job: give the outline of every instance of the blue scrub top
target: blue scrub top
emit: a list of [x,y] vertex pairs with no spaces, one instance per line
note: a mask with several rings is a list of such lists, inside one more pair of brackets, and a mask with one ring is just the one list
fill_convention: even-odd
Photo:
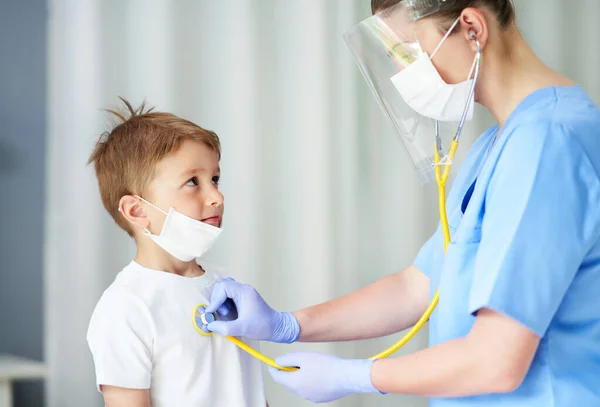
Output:
[[430,407],[464,406],[557,407],[600,406],[600,110],[579,86],[544,88],[529,95],[510,116],[496,138],[497,126],[492,127],[475,142],[459,172],[446,202],[452,239],[447,254],[443,255],[443,239],[440,227],[421,249],[414,264],[431,279],[431,296],[440,286],[440,301],[430,320],[430,345],[466,336],[474,323],[476,311],[484,307],[506,315],[523,324],[542,338],[531,367],[522,385],[512,393],[448,399],[430,399]]

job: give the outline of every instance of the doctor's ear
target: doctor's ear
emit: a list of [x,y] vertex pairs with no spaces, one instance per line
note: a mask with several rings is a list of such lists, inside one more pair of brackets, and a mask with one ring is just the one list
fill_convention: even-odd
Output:
[[475,52],[477,49],[476,39],[480,44],[483,49],[487,41],[489,31],[487,17],[481,10],[473,7],[464,9],[460,17],[461,30],[470,42],[473,49]]
[[125,195],[120,199],[119,203],[118,210],[123,217],[132,224],[141,228],[146,228],[150,225],[150,221],[147,217],[144,209],[141,205],[140,200],[134,196],[130,195]]

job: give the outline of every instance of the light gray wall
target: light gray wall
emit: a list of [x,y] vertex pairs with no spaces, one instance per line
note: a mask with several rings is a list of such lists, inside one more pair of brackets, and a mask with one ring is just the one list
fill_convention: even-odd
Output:
[[[0,0],[0,340],[0,351],[41,360],[43,356],[43,309],[42,254],[44,183],[44,155],[46,115],[46,0]],[[28,382],[15,386],[15,407],[38,407],[43,405],[43,385],[39,382]]]

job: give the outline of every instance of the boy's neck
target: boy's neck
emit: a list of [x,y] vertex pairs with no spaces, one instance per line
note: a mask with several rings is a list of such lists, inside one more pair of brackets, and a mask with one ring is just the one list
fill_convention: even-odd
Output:
[[197,264],[195,260],[188,262],[183,262],[172,256],[148,238],[144,239],[144,235],[140,238],[136,239],[137,251],[134,261],[144,267],[150,269],[163,271],[169,273],[176,274],[185,277],[196,277],[201,276],[206,272]]

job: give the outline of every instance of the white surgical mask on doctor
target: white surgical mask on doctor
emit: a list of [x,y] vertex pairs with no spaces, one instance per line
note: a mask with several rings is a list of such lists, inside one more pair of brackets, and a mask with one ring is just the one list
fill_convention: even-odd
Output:
[[460,19],[457,19],[442,39],[430,57],[423,51],[417,60],[391,78],[393,84],[405,102],[414,110],[423,116],[440,121],[449,122],[457,122],[461,120],[465,108],[468,104],[466,120],[472,120],[474,105],[473,100],[469,98],[471,88],[473,84],[472,76],[478,59],[481,56],[477,54],[466,80],[457,84],[447,84],[440,75],[431,60],[449,35],[456,26]]
[[145,228],[146,235],[150,238],[158,245],[174,257],[184,262],[188,262],[200,257],[208,251],[213,245],[223,229],[205,223],[189,217],[171,208],[168,213],[142,198],[136,195],[136,197],[167,216],[166,217],[159,235],[155,235]]

